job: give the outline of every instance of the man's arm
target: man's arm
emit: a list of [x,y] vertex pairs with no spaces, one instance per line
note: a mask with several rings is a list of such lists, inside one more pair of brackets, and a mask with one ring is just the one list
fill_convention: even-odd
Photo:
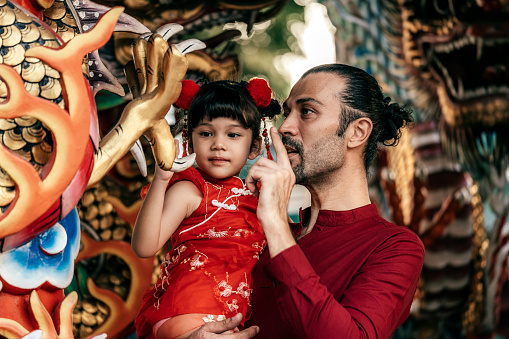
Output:
[[[348,288],[339,299],[335,298],[321,281],[299,246],[291,247],[272,259],[264,268],[266,274],[276,282],[276,291],[277,305],[283,319],[292,329],[298,338],[328,338],[332,337],[351,338],[389,338],[400,324],[408,315],[409,307],[413,298],[422,264],[424,249],[416,238],[409,237],[401,239],[391,239],[372,254],[350,283]],[[342,272],[333,272],[339,279]]]

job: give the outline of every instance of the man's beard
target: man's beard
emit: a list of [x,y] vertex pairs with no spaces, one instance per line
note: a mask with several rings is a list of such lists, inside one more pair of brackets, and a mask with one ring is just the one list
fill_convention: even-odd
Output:
[[304,170],[305,166],[304,162],[305,162],[303,155],[304,154],[302,142],[298,142],[286,136],[282,136],[282,144],[289,146],[295,150],[298,154],[301,162],[291,167],[294,173],[296,181],[296,184],[301,184],[307,180],[307,176],[305,174]]
[[296,183],[306,186],[316,186],[329,183],[329,174],[335,172],[343,166],[345,155],[341,149],[344,148],[344,137],[339,137],[336,134],[331,142],[331,138],[326,136],[316,141],[313,145],[309,145],[307,152],[304,150],[303,143],[287,137],[282,138],[283,144],[293,148],[295,152],[299,155],[300,162],[292,164],[292,169],[295,175]]

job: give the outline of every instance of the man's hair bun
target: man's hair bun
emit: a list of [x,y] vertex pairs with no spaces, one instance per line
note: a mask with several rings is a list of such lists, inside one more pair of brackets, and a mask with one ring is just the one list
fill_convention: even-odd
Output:
[[386,146],[393,146],[397,144],[401,135],[402,130],[401,129],[405,124],[409,124],[413,121],[412,112],[396,103],[390,103],[391,99],[390,97],[385,97],[383,101],[384,101],[384,110],[383,114],[384,118],[383,120],[384,122],[383,130],[380,134],[378,141],[382,143]]

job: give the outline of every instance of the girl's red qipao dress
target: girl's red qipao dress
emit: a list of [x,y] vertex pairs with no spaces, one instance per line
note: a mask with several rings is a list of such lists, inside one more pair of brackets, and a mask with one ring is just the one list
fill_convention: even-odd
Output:
[[192,181],[204,195],[198,209],[188,218],[183,221],[171,238],[172,250],[166,254],[161,266],[160,276],[155,285],[144,293],[142,306],[135,321],[138,337],[143,338],[152,336],[152,325],[160,320],[181,314],[200,313],[230,317],[240,312],[244,315],[244,320],[250,316],[252,284],[251,272],[266,244],[265,236],[256,215],[257,199],[249,192],[240,178],[235,177],[219,180],[209,177],[198,169],[190,168],[182,172],[175,173],[168,186],[182,180]]

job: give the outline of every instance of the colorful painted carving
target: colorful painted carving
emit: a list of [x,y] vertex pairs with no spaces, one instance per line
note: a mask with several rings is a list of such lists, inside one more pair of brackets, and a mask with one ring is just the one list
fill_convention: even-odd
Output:
[[[0,311],[0,336],[19,338],[27,336],[43,338],[101,337],[104,332],[111,338],[125,338],[133,333],[132,322],[139,307],[141,292],[150,285],[158,259],[141,260],[133,255],[129,245],[131,228],[139,206],[139,194],[134,194],[146,181],[134,167],[130,157],[124,155],[143,133],[150,140],[156,162],[167,169],[171,167],[175,154],[172,134],[164,118],[180,91],[180,82],[191,60],[189,77],[205,76],[210,79],[233,78],[239,73],[238,61],[233,53],[213,54],[213,48],[240,34],[235,30],[208,39],[208,50],[197,52],[201,45],[194,41],[181,42],[191,31],[234,21],[245,21],[250,25],[276,14],[287,1],[256,1],[240,6],[224,3],[217,8],[205,3],[183,10],[180,4],[150,4],[152,10],[142,11],[146,17],[133,18],[109,7],[88,1],[27,1],[18,4],[8,1],[0,3],[1,54],[0,77],[0,133],[2,137],[0,168],[0,302],[4,307]],[[109,111],[96,111],[94,96],[107,91],[123,96],[128,81],[132,96],[113,108],[114,118],[104,116]],[[141,71],[126,79],[122,70],[130,58]],[[165,26],[173,22],[188,25],[183,32],[166,41],[180,26]],[[135,40],[134,54],[121,52]],[[135,14],[141,11],[131,12],[132,2],[125,2],[126,11]],[[185,57],[178,48],[192,52]]]

